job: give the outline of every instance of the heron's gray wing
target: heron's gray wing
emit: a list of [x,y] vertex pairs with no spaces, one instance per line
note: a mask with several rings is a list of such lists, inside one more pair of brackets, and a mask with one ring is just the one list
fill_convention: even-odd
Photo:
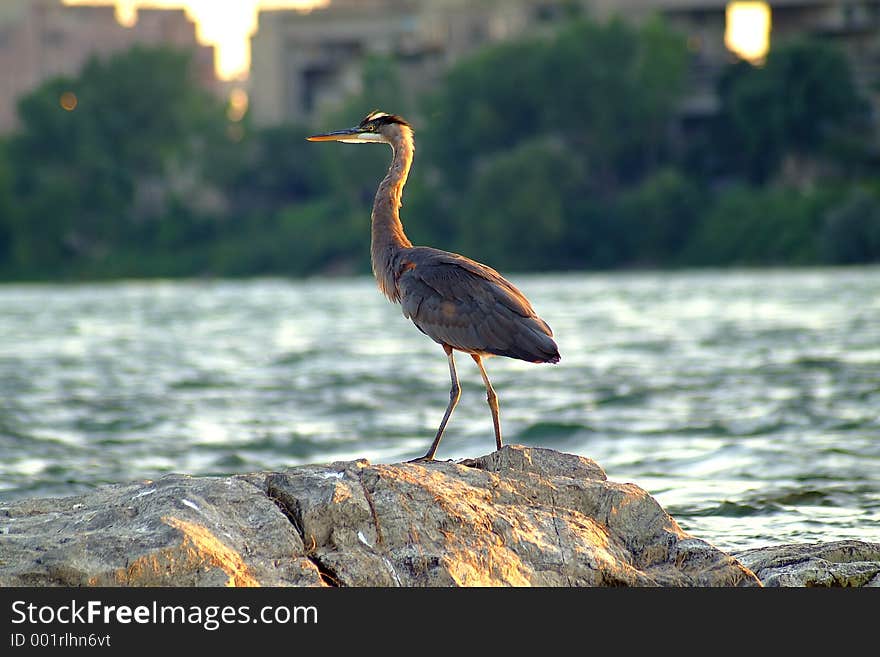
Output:
[[523,294],[492,269],[458,255],[427,248],[414,248],[402,263],[398,283],[403,313],[422,331],[437,342],[468,352],[503,355],[530,361],[554,361],[558,359],[558,352],[549,327],[536,314]]
[[523,293],[494,269],[483,264],[455,253],[440,252],[439,261],[457,266],[467,271],[478,278],[483,279],[494,286],[493,291],[496,300],[504,305],[513,312],[523,317],[536,319],[542,324],[547,335],[552,336],[552,332],[549,326],[539,318],[528,300]]

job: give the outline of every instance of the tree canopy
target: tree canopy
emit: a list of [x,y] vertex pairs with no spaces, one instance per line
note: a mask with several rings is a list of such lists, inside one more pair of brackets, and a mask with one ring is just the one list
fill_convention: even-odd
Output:
[[174,204],[197,212],[212,192],[204,167],[226,143],[224,106],[194,83],[187,55],[175,52],[137,47],[113,58],[90,60],[77,78],[54,78],[19,102],[20,129],[8,142],[8,159],[16,208],[10,223],[14,243],[13,266],[36,273],[100,270],[113,251],[143,245],[140,241],[155,235],[168,207]]
[[408,116],[417,130],[417,157],[404,198],[403,217],[413,242],[459,251],[504,270],[877,262],[880,258],[877,142],[867,104],[854,80],[847,57],[828,43],[804,40],[776,44],[764,64],[732,63],[718,81],[719,113],[684,133],[678,108],[688,90],[689,56],[686,39],[658,19],[635,25],[618,19],[603,23],[579,17],[535,35],[490,46],[456,63],[427,94],[407,87],[402,68],[388,56],[370,56],[364,61],[363,90],[311,126],[288,124],[262,128],[228,118],[225,104],[196,85],[187,54],[141,46],[113,57],[92,59],[76,77],[51,79],[20,100],[20,128],[0,143],[0,275],[7,279],[148,276],[285,274],[368,271],[369,209],[390,154],[384,148],[319,147],[304,140],[311,131],[350,125],[376,107]]
[[822,157],[834,159],[836,148],[851,135],[871,129],[868,123],[868,104],[858,93],[848,62],[842,53],[829,44],[816,40],[796,40],[771,52],[764,66],[756,67],[744,62],[731,67],[722,78],[719,89],[723,109],[718,125],[719,130],[727,135],[729,165],[733,171],[746,177],[753,182],[762,183],[777,175],[785,157],[816,159]]

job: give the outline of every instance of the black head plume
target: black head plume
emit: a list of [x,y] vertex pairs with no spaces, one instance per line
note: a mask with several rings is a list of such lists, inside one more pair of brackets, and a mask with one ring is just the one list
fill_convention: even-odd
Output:
[[406,120],[399,116],[394,114],[389,114],[382,111],[375,110],[371,112],[360,122],[359,127],[365,130],[377,131],[382,126],[393,124],[398,124],[410,127],[410,125]]

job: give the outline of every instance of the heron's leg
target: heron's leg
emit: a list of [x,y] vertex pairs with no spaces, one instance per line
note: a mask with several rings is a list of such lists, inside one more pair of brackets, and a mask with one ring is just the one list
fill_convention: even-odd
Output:
[[481,357],[477,354],[471,354],[479,368],[487,391],[487,399],[492,415],[496,441],[496,448],[500,450],[502,446],[502,442],[498,401],[497,396],[492,386],[485,369]]
[[455,366],[452,348],[444,344],[443,347],[447,355],[451,380],[450,398],[448,406],[441,422],[435,438],[429,450],[421,460],[433,460],[447,423],[453,411],[459,400],[461,394],[461,390],[458,379]]

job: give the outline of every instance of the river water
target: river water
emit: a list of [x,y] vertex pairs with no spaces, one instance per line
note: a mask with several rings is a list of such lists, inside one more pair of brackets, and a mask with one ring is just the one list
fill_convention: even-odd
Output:
[[[503,358],[488,359],[487,368],[499,395],[506,442],[553,448],[594,458],[614,481],[636,483],[655,496],[686,530],[724,549],[851,538],[880,542],[880,268],[671,273],[531,275],[510,276],[553,328],[563,357],[559,365],[534,365]],[[379,295],[371,278],[354,279],[124,282],[105,284],[0,286],[0,502],[30,496],[69,496],[102,484],[158,477],[165,473],[228,474],[363,457],[389,463],[420,456],[427,449],[448,400],[449,380],[445,354]],[[464,393],[436,456],[445,459],[483,455],[495,449],[491,421],[479,372],[468,357],[457,358]]]

